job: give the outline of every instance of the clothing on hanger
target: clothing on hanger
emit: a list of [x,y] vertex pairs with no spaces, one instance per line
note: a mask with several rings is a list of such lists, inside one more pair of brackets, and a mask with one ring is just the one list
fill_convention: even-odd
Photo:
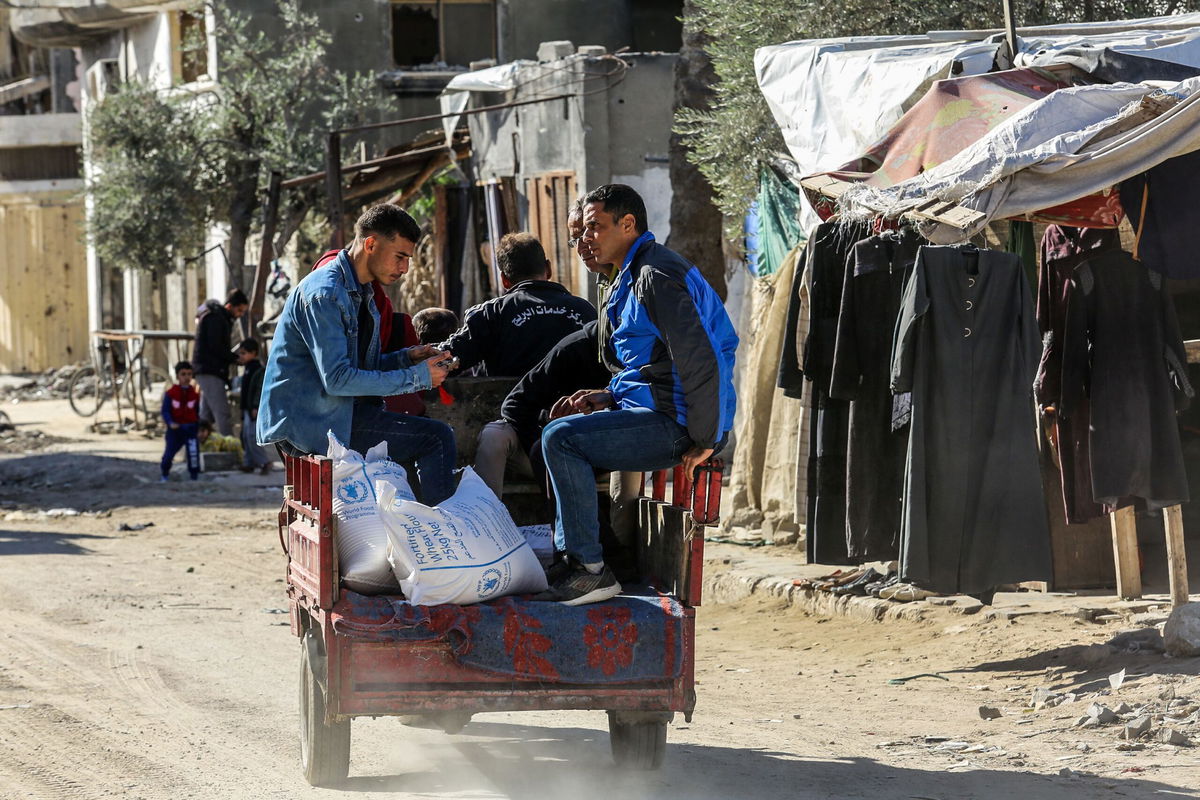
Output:
[[964,246],[921,247],[906,287],[893,348],[892,391],[912,391],[912,418],[904,488],[901,531],[900,578],[948,594],[984,592],[1002,584],[1051,578],[1050,543],[1038,460],[1031,390],[1040,344],[1029,287],[1016,255]]

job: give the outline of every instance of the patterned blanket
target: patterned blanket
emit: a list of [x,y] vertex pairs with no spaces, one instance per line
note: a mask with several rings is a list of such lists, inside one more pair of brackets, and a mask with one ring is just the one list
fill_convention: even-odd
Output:
[[640,594],[620,596],[602,604],[574,607],[510,597],[473,605],[416,606],[394,596],[364,596],[344,589],[331,614],[334,631],[339,635],[370,641],[410,642],[444,640],[449,643],[456,659],[464,665],[514,677],[564,683],[626,683],[677,678],[682,669],[684,628],[683,607],[675,599],[644,588]]

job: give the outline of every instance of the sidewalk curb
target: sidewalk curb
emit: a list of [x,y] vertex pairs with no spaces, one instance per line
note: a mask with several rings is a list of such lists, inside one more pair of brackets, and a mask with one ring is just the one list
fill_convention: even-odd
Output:
[[870,597],[838,596],[808,588],[794,586],[792,576],[769,575],[735,567],[725,569],[725,559],[706,559],[703,589],[705,601],[714,604],[733,604],[752,597],[782,601],[787,607],[818,616],[839,616],[869,622],[901,621],[920,622],[926,619],[927,606],[893,602]]

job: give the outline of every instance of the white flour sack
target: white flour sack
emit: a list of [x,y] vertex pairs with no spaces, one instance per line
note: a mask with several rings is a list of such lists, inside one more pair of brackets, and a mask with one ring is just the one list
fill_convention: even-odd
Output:
[[457,492],[440,506],[429,507],[404,497],[382,482],[376,485],[382,516],[390,543],[389,559],[406,598],[413,603],[423,605],[475,603],[501,596],[544,591],[547,586],[544,572],[531,548],[502,503],[469,466],[464,470]]
[[399,587],[387,558],[388,536],[381,517],[375,492],[377,483],[392,487],[394,496],[410,500],[415,499],[403,467],[388,458],[386,442],[381,442],[367,451],[365,457],[345,446],[330,431],[328,455],[333,461],[333,510],[336,517],[336,540],[341,578],[347,587],[362,594],[385,594],[399,592]]

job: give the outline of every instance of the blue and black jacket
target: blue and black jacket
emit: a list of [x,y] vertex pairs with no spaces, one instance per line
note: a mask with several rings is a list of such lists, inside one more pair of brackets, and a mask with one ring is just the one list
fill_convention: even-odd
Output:
[[715,448],[732,428],[736,405],[733,373],[738,337],[720,299],[695,266],[671,250],[655,242],[652,234],[646,231],[630,248],[606,302],[602,321],[608,341],[603,350],[605,363],[615,375],[608,386],[620,408],[649,408],[668,415],[686,428],[696,447]]

